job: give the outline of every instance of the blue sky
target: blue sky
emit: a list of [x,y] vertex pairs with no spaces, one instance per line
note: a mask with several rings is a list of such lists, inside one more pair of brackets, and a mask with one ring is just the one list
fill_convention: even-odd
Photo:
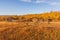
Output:
[[44,12],[55,11],[60,11],[60,0],[0,0],[0,15],[17,15],[21,14],[19,15],[26,14],[32,14]]

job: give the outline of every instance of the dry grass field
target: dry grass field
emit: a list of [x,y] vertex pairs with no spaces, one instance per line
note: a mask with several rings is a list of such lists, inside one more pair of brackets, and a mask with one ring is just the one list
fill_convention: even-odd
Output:
[[11,16],[0,16],[0,40],[60,40],[60,12],[48,12],[50,13],[36,14],[27,15],[19,16],[13,16],[15,15]]

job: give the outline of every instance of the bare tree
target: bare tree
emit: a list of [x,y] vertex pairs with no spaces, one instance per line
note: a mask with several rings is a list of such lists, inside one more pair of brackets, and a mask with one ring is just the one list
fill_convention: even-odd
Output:
[[52,23],[52,18],[49,17],[48,20],[48,25],[51,21]]

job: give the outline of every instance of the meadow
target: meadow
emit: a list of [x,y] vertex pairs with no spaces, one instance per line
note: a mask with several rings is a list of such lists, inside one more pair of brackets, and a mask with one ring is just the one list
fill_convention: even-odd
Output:
[[45,12],[47,13],[39,14],[32,14],[19,16],[15,15],[9,16],[0,16],[0,40],[60,40],[60,12]]

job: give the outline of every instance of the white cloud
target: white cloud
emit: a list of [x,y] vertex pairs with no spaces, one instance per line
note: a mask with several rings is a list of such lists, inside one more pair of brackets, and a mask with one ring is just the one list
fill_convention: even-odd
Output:
[[30,2],[34,1],[34,3],[46,3],[53,6],[60,6],[60,1],[59,3],[53,0],[19,0],[25,2]]
[[60,3],[56,2],[52,2],[52,3],[49,4],[55,6],[60,6]]
[[[33,2],[38,3],[45,2],[47,0],[36,0]],[[19,1],[28,2],[32,2],[34,0],[21,0]]]
[[31,2],[31,0],[21,0],[19,1],[27,2]]
[[35,2],[37,3],[41,3],[47,1],[45,0],[37,0]]

